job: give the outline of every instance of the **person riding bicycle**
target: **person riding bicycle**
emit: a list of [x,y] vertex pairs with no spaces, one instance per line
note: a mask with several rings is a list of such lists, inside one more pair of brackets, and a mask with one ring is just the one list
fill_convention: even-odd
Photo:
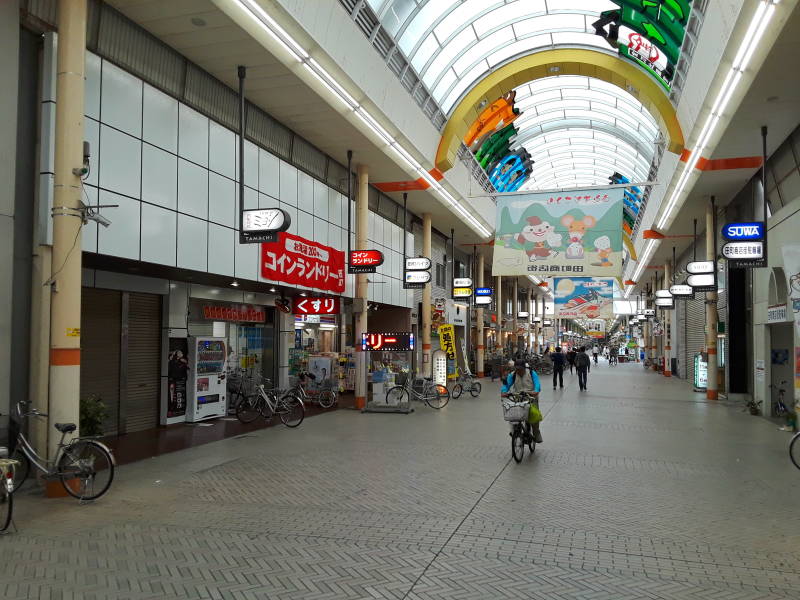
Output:
[[[538,375],[535,370],[529,368],[527,363],[524,359],[520,359],[514,362],[514,370],[505,377],[501,392],[501,397],[507,397],[509,393],[515,394],[526,393],[533,397],[532,402],[538,409],[538,400],[541,389],[540,381]],[[540,430],[540,423],[536,423],[533,427],[533,434],[536,443],[542,443],[542,436]]]

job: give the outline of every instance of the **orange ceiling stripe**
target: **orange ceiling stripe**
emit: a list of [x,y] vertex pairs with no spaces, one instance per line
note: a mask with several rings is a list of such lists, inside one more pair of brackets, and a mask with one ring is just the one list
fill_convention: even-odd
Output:
[[[415,180],[373,183],[377,189],[386,193],[391,192],[412,191],[429,189],[430,185],[424,178],[419,178]],[[435,181],[441,181],[445,175],[437,168],[433,168],[428,172]]]
[[[722,159],[709,159],[702,157],[697,162],[696,168],[702,171],[708,171],[729,170],[751,168],[760,168],[763,163],[763,158],[759,156],[752,156],[750,157],[724,158]],[[680,157],[680,161],[687,162],[691,156],[691,151],[684,149]]]

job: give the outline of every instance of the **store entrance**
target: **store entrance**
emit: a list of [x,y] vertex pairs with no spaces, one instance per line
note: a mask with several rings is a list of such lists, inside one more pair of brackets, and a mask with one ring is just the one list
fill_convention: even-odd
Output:
[[773,417],[778,417],[777,402],[780,390],[784,390],[783,401],[789,410],[793,410],[793,367],[791,358],[793,347],[793,323],[776,323],[768,326],[769,336],[770,385],[767,389],[768,402],[765,402],[764,413]]

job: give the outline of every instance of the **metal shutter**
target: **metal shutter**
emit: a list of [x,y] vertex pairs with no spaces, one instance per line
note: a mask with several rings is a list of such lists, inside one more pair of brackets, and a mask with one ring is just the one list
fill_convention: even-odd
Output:
[[99,396],[106,404],[106,419],[104,425],[104,435],[114,435],[118,433],[119,405],[121,319],[121,292],[83,287],[81,307],[81,352],[80,391],[81,399],[93,394]]
[[158,412],[160,392],[161,331],[162,297],[150,294],[130,293],[128,303],[128,330],[126,372],[127,383],[122,408],[125,434],[155,428],[158,422]]
[[699,293],[695,299],[686,301],[687,310],[686,327],[686,336],[687,344],[685,350],[685,354],[687,378],[690,382],[694,382],[694,355],[698,352],[705,350],[705,293]]
[[677,359],[678,365],[676,376],[683,379],[687,379],[687,367],[686,352],[687,344],[687,329],[686,325],[687,317],[687,301],[675,301],[676,321],[676,328],[673,334],[673,344],[675,348],[675,355]]

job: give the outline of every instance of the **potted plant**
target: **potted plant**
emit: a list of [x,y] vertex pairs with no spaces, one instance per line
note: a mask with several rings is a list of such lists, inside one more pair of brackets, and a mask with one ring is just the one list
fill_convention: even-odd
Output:
[[100,396],[95,394],[90,394],[80,400],[80,436],[89,437],[93,436],[98,437],[103,435],[103,424],[106,417],[106,405]]

